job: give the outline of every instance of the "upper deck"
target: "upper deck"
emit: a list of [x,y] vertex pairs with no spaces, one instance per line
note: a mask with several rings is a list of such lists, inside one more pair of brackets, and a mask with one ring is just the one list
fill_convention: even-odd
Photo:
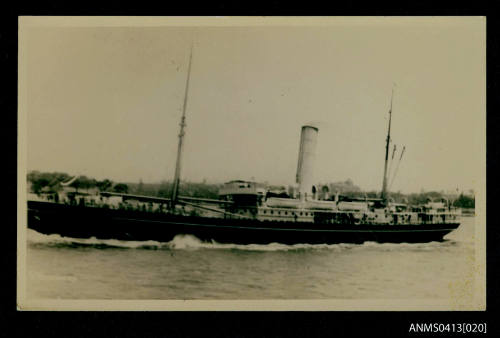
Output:
[[255,182],[239,180],[236,180],[225,183],[220,189],[219,192],[219,196],[238,195],[257,195],[264,196],[266,193],[266,189],[262,184]]

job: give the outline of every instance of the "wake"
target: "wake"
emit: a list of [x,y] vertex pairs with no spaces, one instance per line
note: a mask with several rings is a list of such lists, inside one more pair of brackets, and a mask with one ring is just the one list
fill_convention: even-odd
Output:
[[112,239],[98,239],[94,237],[86,239],[82,238],[77,238],[63,237],[57,234],[47,235],[39,233],[31,229],[28,229],[28,244],[33,247],[42,248],[46,247],[59,248],[82,248],[105,249],[131,249],[154,250],[198,250],[202,249],[221,250],[231,250],[254,251],[270,252],[281,251],[309,251],[324,250],[333,251],[362,250],[391,251],[406,251],[410,250],[425,251],[430,251],[455,245],[457,243],[452,241],[421,243],[386,243],[366,242],[362,244],[350,244],[346,243],[336,244],[297,244],[289,245],[280,243],[260,244],[225,244],[214,242],[204,242],[191,235],[178,235],[171,241],[167,242],[151,241],[128,241]]

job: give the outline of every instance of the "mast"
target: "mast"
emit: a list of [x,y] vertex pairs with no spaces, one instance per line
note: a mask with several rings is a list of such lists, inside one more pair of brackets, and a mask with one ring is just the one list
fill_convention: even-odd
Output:
[[389,151],[390,139],[391,122],[392,114],[392,107],[393,97],[394,87],[393,87],[391,95],[391,102],[390,106],[389,115],[388,132],[386,142],[386,148],[385,157],[384,170],[383,183],[382,188],[381,197],[384,201],[387,200],[387,168]]
[[183,105],[183,111],[180,124],[180,129],[178,147],[176,165],[174,178],[171,198],[172,208],[177,202],[178,198],[179,186],[180,182],[181,160],[183,142],[183,138],[185,134],[184,129],[186,126],[185,120],[186,108],[188,96],[189,85],[191,66],[192,56],[192,52],[193,46],[191,45],[190,57],[189,61],[187,77],[185,91],[185,95]]

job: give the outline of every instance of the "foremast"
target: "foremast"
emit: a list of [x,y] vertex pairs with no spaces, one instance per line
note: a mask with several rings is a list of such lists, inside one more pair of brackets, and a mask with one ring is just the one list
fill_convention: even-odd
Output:
[[186,126],[186,109],[188,96],[190,76],[191,69],[192,55],[192,51],[193,47],[191,45],[190,57],[188,67],[187,77],[185,91],[185,95],[183,105],[183,110],[180,125],[180,131],[178,136],[179,138],[177,154],[176,165],[173,184],[171,198],[171,204],[173,208],[178,200],[179,187],[180,183],[180,177],[181,165],[183,142],[183,138],[185,134],[184,130]]
[[394,87],[393,87],[391,95],[391,101],[389,113],[388,132],[386,142],[385,161],[384,166],[384,170],[383,183],[382,188],[381,197],[384,202],[386,202],[388,198],[387,185],[387,168],[388,164],[389,148],[391,139],[390,137],[391,127],[392,109],[393,95],[394,91]]

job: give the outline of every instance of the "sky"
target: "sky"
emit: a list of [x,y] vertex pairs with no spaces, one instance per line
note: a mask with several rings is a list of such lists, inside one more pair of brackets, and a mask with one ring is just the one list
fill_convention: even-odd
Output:
[[364,190],[381,190],[389,109],[393,90],[391,143],[397,145],[396,160],[391,167],[394,174],[402,147],[407,147],[390,190],[406,192],[474,189],[484,176],[486,90],[485,59],[485,19],[477,17],[443,18],[377,18],[257,19],[206,18],[200,21],[158,17],[146,25],[122,18],[119,24],[108,25],[112,20],[67,19],[64,24],[47,18],[21,21],[19,52],[20,116],[20,137],[26,136],[24,159],[27,170],[54,171],[124,182],[157,182],[173,179],[190,49],[193,45],[191,77],[186,110],[186,131],[181,179],[219,183],[235,179],[248,179],[275,184],[293,184],[295,180],[301,125],[312,124],[319,128],[314,176],[318,182],[335,182],[350,179]]

